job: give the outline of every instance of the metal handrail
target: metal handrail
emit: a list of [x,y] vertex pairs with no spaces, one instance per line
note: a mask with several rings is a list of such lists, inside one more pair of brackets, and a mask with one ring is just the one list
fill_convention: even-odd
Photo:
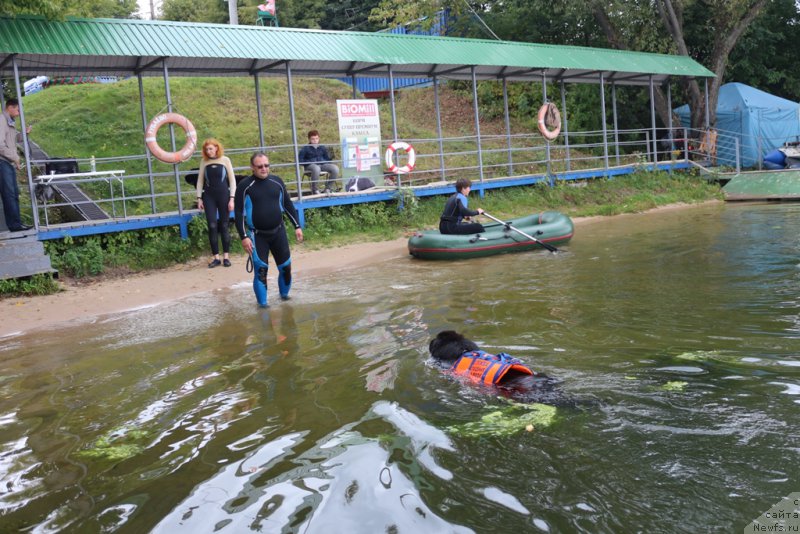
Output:
[[[423,187],[464,177],[480,183],[482,173],[477,161],[482,158],[484,180],[533,176],[558,177],[569,171],[606,168],[603,153],[605,144],[621,155],[612,162],[615,166],[637,166],[644,162],[680,160],[668,147],[653,154],[650,143],[651,129],[642,128],[607,132],[604,140],[602,131],[568,132],[569,152],[563,136],[549,144],[550,160],[546,156],[546,142],[537,133],[522,133],[510,135],[491,134],[481,135],[480,144],[476,135],[406,139],[417,149],[417,167],[402,179],[403,187]],[[39,177],[38,181],[63,180],[88,189],[97,205],[111,204],[113,217],[117,218],[117,206],[121,205],[121,218],[151,214],[174,213],[180,204],[178,197],[194,202],[195,189],[180,179],[180,189],[176,192],[173,166],[154,161],[152,173],[145,171],[147,156],[134,156],[86,158],[76,160],[80,166],[94,161],[97,171]],[[265,147],[271,159],[273,172],[281,176],[292,194],[302,198],[303,190],[308,184],[295,171],[295,145],[286,144]],[[263,149],[259,147],[226,148],[226,154],[233,160],[235,172],[249,173],[249,155]],[[112,188],[107,196],[90,184],[110,175],[122,185],[117,192]],[[180,165],[178,176],[183,176],[199,166],[201,153],[197,152],[190,160]],[[40,203],[33,198],[34,209],[47,211],[64,207],[64,203]],[[156,186],[152,194],[148,186],[151,180]],[[53,219],[44,214],[45,227]],[[43,167],[49,160],[35,162]],[[386,147],[389,141],[383,139],[381,147]],[[614,144],[615,134],[620,140]]]

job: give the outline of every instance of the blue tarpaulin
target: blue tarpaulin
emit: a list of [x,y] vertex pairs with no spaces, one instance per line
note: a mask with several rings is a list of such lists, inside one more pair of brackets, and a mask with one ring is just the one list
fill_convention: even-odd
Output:
[[[740,163],[742,167],[756,167],[766,154],[787,142],[800,140],[800,104],[768,93],[741,83],[722,84],[719,95],[716,128],[719,132],[717,151],[717,164],[728,166],[735,166],[735,143],[734,138],[738,138],[740,147]],[[684,127],[690,127],[690,112],[688,104],[674,109]]]

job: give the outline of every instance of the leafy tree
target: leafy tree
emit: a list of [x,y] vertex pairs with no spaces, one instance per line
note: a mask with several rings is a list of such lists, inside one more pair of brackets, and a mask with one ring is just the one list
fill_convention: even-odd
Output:
[[[277,0],[276,7],[279,26],[284,27],[320,29],[372,31],[379,29],[368,17],[372,9],[377,5],[379,0]],[[163,0],[161,19],[194,22],[227,23],[229,19],[227,2],[223,0]],[[256,25],[258,7],[264,0],[238,0],[237,11],[240,25]]]
[[47,16],[49,18],[53,18],[61,15],[63,2],[58,0],[26,0],[22,2],[15,0],[0,0],[0,15],[34,14]]
[[794,101],[800,101],[800,71],[797,67],[796,52],[797,43],[800,43],[800,8],[795,0],[776,0],[769,3],[763,16],[755,20],[752,26],[743,37],[731,55],[725,81],[739,81]]
[[220,0],[164,0],[162,4],[161,18],[165,20],[191,22],[226,23],[229,21],[229,17],[227,3]]
[[372,11],[370,15],[370,20],[375,24],[385,27],[389,27],[414,21],[433,16],[436,11],[442,8],[448,7],[452,9],[454,14],[460,13],[462,8],[460,4],[453,0],[445,0],[441,2],[438,0],[421,0],[410,2],[405,2],[402,0],[380,0],[380,3]]
[[98,18],[127,18],[137,11],[138,7],[136,0],[6,0],[0,0],[0,15],[12,15],[27,14],[42,15],[48,18],[55,19],[71,16]]
[[[591,14],[581,4],[574,2],[554,2],[547,0],[510,0],[502,4],[502,9],[493,9],[480,15],[499,37],[511,41],[582,46],[604,46],[605,43]],[[461,33],[475,37],[486,37],[486,33],[474,14],[470,13],[469,22],[470,29]]]
[[[769,0],[708,0],[704,1],[690,0],[657,0],[655,4],[661,19],[671,38],[677,52],[682,55],[695,57],[713,71],[717,77],[709,81],[708,114],[711,124],[716,124],[716,111],[720,87],[724,80],[729,56],[748,27],[758,16]],[[681,83],[692,112],[691,125],[698,128],[703,124],[706,111],[704,95],[697,80],[681,79]],[[690,24],[684,24],[684,16],[688,9]],[[702,56],[698,55],[700,51],[705,52]]]
[[278,0],[277,5],[277,12],[280,24],[283,27],[304,28],[317,29],[321,28],[320,22],[325,14],[326,0]]
[[[785,11],[791,8],[789,0],[569,0],[548,3],[540,0],[484,0],[474,6],[462,0],[418,0],[412,3],[401,0],[383,0],[373,12],[373,18],[388,23],[405,22],[429,15],[442,7],[450,7],[459,18],[480,16],[501,38],[531,42],[551,42],[561,44],[583,44],[601,47],[597,34],[602,34],[608,44],[617,49],[679,54],[691,57],[706,65],[717,77],[709,82],[710,121],[714,122],[719,89],[725,78],[728,59],[748,29],[759,17],[768,4],[781,3]],[[702,89],[697,80],[680,79],[680,87],[692,110],[692,124],[697,127],[704,123],[705,101]],[[659,87],[656,97],[656,106],[664,124],[669,115],[664,95]],[[796,16],[793,22],[784,16],[793,36],[797,34]],[[794,53],[789,49],[784,54],[788,58]]]
[[[588,7],[611,46],[618,49],[677,54],[692,57],[709,68],[717,76],[709,81],[709,117],[712,124],[716,122],[715,112],[719,94],[719,87],[723,82],[730,54],[751,23],[756,20],[769,0],[659,0],[632,2],[628,0],[593,0],[589,3],[577,2]],[[698,80],[679,78],[678,82],[692,111],[692,127],[699,127],[704,124],[705,112],[705,96]],[[668,108],[665,96],[661,88],[657,88],[655,95],[655,105],[662,122],[666,124],[671,112]]]
[[81,0],[71,2],[67,15],[91,18],[128,18],[138,10],[138,5],[136,0]]
[[378,6],[380,0],[331,0],[325,3],[325,11],[324,16],[320,21],[320,25],[321,29],[363,31],[370,32],[377,31],[386,27],[376,24],[370,20],[370,14],[373,9]]

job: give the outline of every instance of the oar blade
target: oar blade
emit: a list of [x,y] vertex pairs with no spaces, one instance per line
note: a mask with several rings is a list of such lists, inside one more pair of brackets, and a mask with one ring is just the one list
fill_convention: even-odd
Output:
[[544,248],[553,253],[557,253],[558,249],[555,247],[528,234],[516,228],[507,222],[505,222],[491,215],[484,211],[482,214],[493,220],[506,226],[510,229],[531,240],[539,244]]

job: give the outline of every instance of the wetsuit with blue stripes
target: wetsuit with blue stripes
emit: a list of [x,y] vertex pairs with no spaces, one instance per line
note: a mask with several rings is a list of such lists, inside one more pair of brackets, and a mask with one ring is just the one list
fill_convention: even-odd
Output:
[[289,245],[283,220],[285,214],[295,229],[300,228],[297,212],[286,189],[284,182],[278,176],[270,175],[263,179],[251,175],[240,182],[236,190],[235,205],[235,222],[237,231],[241,239],[249,237],[253,243],[254,291],[259,305],[263,307],[267,305],[267,294],[266,287],[268,263],[268,254],[271,253],[278,269],[278,279],[279,291],[282,298],[288,298],[291,282],[291,261]]

